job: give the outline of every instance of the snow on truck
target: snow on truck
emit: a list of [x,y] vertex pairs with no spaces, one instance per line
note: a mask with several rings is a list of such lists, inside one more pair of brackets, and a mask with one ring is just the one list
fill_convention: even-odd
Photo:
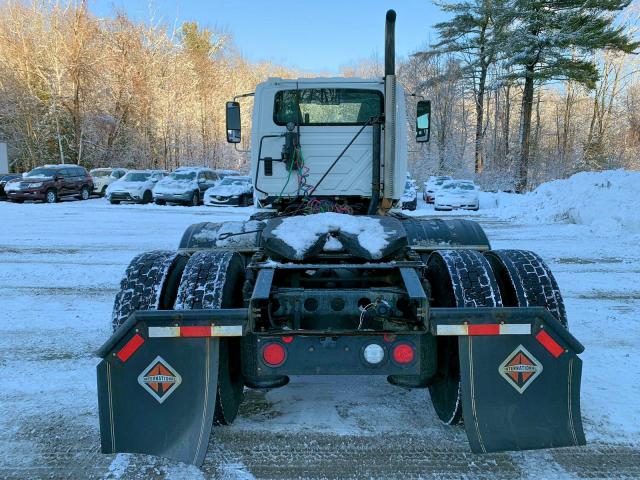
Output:
[[[389,11],[386,18],[384,78],[379,80],[335,79],[268,79],[255,90],[252,126],[252,177],[257,205],[273,207],[243,222],[201,223],[188,227],[177,251],[153,251],[136,256],[128,267],[113,309],[113,335],[99,350],[102,360],[97,368],[102,452],[142,452],[197,464],[203,463],[212,426],[232,424],[246,388],[268,389],[285,386],[293,375],[376,375],[399,387],[428,389],[436,414],[449,425],[463,421],[473,453],[580,445],[585,443],[580,414],[581,344],[569,333],[563,301],[552,273],[535,253],[517,250],[492,250],[480,225],[464,219],[411,219],[390,211],[403,194],[406,166],[405,95],[394,74],[395,12]],[[240,104],[227,102],[227,134],[230,144],[241,141]],[[429,140],[430,102],[417,101],[417,142]]]

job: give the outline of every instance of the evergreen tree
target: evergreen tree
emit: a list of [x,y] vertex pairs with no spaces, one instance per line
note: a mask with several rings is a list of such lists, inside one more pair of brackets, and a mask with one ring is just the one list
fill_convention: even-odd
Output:
[[438,5],[443,11],[453,13],[453,18],[448,21],[436,24],[434,28],[438,30],[440,41],[433,46],[433,53],[454,53],[461,59],[464,75],[469,77],[472,82],[475,101],[476,118],[475,139],[475,173],[482,173],[484,161],[483,145],[484,131],[483,127],[484,117],[484,99],[486,88],[487,73],[496,56],[496,31],[499,27],[494,20],[495,14],[496,0],[472,0]]
[[524,80],[520,128],[520,155],[518,171],[517,189],[523,191],[527,189],[530,146],[531,120],[535,86],[551,80],[573,80],[590,88],[594,87],[599,75],[594,59],[594,52],[604,49],[632,53],[640,44],[631,40],[623,26],[616,25],[615,13],[621,11],[630,4],[630,0],[505,0],[505,4],[496,20],[499,24],[507,26],[497,38],[506,62],[512,69],[512,76]]

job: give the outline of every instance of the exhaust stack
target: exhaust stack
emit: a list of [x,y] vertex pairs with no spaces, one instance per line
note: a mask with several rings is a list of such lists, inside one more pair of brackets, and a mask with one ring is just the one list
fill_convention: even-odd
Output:
[[384,168],[383,179],[384,183],[382,199],[379,213],[384,214],[390,209],[393,203],[395,169],[396,159],[396,128],[397,124],[396,111],[396,87],[395,64],[395,28],[396,12],[393,10],[388,10],[386,15],[385,34],[385,117],[384,126],[384,158],[383,162]]

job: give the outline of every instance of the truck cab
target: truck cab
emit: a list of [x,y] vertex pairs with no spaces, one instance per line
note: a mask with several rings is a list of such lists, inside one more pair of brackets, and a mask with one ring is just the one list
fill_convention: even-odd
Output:
[[[404,90],[397,84],[395,102],[385,102],[385,88],[383,79],[339,78],[310,78],[292,79],[270,78],[257,86],[254,97],[251,139],[251,171],[255,188],[255,198],[259,206],[282,203],[308,196],[312,191],[315,198],[325,198],[351,205],[368,205],[376,182],[371,173],[375,171],[373,162],[380,162],[378,184],[385,178],[384,163],[380,159],[380,153],[384,148],[384,117],[386,104],[390,105],[399,121],[395,123],[396,157],[391,171],[393,187],[388,191],[395,202],[402,196],[407,165],[407,132]],[[295,163],[286,161],[286,134],[290,131],[298,135],[301,158]]]

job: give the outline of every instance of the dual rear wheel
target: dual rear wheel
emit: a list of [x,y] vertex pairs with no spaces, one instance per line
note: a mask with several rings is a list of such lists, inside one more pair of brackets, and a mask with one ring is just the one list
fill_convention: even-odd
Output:
[[[121,283],[121,289],[116,296],[112,319],[114,331],[136,310],[179,310],[233,308],[242,306],[242,287],[244,279],[244,262],[238,254],[230,252],[214,251],[199,251],[189,257],[182,253],[166,251],[153,251],[136,256],[129,266]],[[244,382],[241,369],[240,338],[226,337],[219,340],[219,369],[214,421],[215,425],[230,425],[235,418],[243,398]]]
[[[428,257],[427,264],[428,279],[432,289],[432,307],[478,308],[487,307],[519,307],[538,306],[545,307],[562,325],[567,326],[566,312],[557,283],[550,270],[538,255],[532,252],[520,250],[501,250],[489,251],[484,254],[473,250],[446,250],[435,252]],[[438,337],[438,370],[433,383],[429,388],[432,403],[439,418],[447,424],[457,424],[463,419],[457,337]]]

